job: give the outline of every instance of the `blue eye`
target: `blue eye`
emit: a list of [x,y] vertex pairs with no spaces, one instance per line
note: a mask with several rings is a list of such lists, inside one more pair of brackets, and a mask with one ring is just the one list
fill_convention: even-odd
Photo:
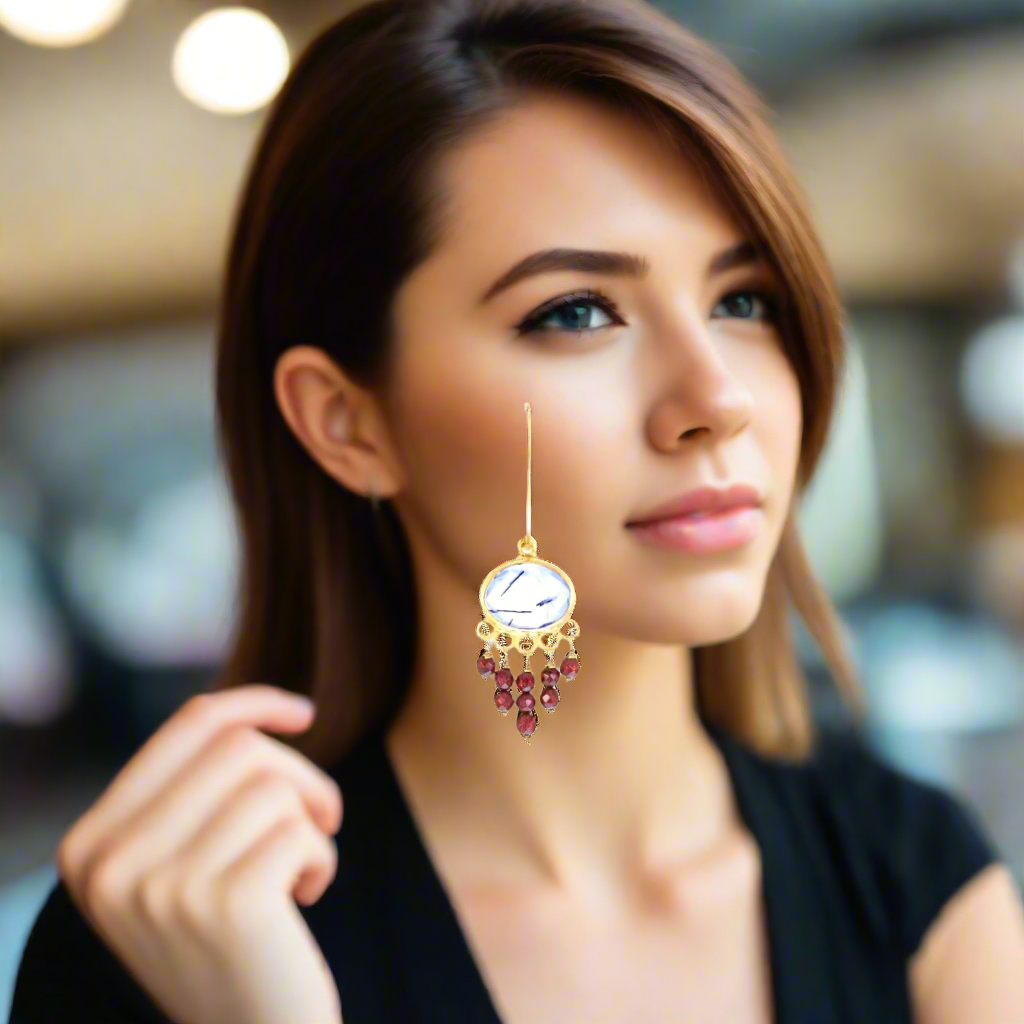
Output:
[[623,323],[612,301],[598,292],[588,290],[556,298],[542,305],[521,322],[517,329],[523,334],[550,331],[559,331],[580,333]]
[[[547,315],[540,323],[551,321],[557,329],[578,330],[589,329],[596,326],[605,326],[612,321],[600,310],[596,303],[588,301],[572,301],[558,307]],[[598,322],[603,315],[608,323],[595,322],[595,317]]]
[[[712,316],[722,316],[754,320],[771,320],[775,314],[775,306],[771,299],[764,292],[749,289],[734,291],[724,296],[712,312]],[[724,314],[717,311],[724,308]]]

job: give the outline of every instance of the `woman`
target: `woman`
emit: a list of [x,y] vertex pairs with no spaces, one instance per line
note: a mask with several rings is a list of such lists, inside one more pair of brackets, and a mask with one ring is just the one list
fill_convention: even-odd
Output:
[[[18,1024],[64,1021],[313,1024],[380,1022],[1007,1022],[1024,1020],[1024,922],[1011,877],[975,823],[950,796],[890,771],[861,751],[816,741],[786,628],[787,602],[798,607],[852,695],[831,611],[809,574],[795,529],[795,507],[825,438],[840,362],[840,308],[821,250],[754,97],[722,59],[654,9],[604,0],[376,0],[332,26],[303,55],[270,116],[248,181],[233,242],[219,339],[218,410],[245,545],[242,620],[222,691],[190,702],[152,737],[61,842],[58,884],[37,921],[22,961],[13,1018]],[[481,579],[513,555],[522,531],[529,436],[533,519],[540,548],[575,584],[582,669],[561,684],[556,712],[513,729],[491,705],[504,699],[477,636]],[[313,695],[315,716],[282,689]]]

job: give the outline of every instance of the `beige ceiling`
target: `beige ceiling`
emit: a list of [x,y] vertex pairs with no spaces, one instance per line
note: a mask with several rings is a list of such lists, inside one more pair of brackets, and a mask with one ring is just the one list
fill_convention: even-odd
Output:
[[[122,24],[98,42],[68,51],[28,47],[0,32],[0,336],[38,335],[123,320],[211,308],[232,206],[261,117],[221,117],[199,110],[178,95],[170,79],[170,55],[178,35],[203,6],[189,0],[134,0]],[[913,63],[853,65],[831,75],[781,116],[780,127],[809,195],[846,294],[881,298],[992,294],[1002,287],[1006,252],[1024,230],[1024,33],[934,51]],[[274,12],[295,51],[344,4],[322,0],[303,4],[262,5]]]

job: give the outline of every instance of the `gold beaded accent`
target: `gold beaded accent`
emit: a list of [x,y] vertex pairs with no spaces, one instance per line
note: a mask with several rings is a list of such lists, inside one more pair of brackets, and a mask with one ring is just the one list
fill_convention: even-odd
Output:
[[538,550],[536,541],[530,534],[520,539],[517,546],[520,557],[531,557],[536,556]]

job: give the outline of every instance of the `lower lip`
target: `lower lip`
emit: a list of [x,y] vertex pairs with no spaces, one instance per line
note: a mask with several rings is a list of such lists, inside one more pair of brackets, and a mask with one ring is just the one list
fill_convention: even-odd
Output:
[[740,548],[751,542],[759,534],[763,516],[761,509],[753,506],[744,506],[722,511],[680,516],[628,527],[644,542],[671,550],[702,554],[716,553]]

